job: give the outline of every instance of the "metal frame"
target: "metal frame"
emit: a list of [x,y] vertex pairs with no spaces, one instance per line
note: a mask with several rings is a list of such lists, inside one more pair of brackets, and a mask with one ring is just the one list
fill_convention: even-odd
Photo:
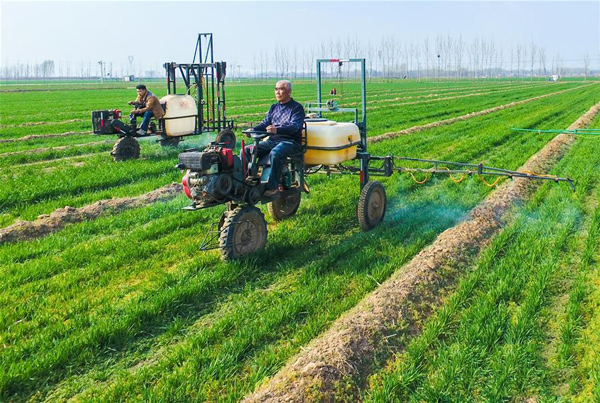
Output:
[[[355,112],[355,124],[359,127],[361,141],[333,148],[307,146],[308,149],[335,151],[355,146],[358,148],[355,160],[359,160],[359,167],[339,164],[334,166],[326,166],[323,171],[320,167],[315,170],[307,170],[306,174],[322,173],[327,174],[360,175],[360,185],[362,190],[369,180],[371,175],[376,176],[390,176],[395,172],[401,173],[406,172],[424,172],[432,175],[439,174],[451,175],[451,174],[503,176],[513,178],[523,178],[545,180],[551,180],[557,183],[566,182],[575,190],[573,180],[569,178],[561,178],[551,175],[539,175],[523,172],[502,169],[484,166],[483,164],[474,164],[404,157],[384,156],[371,156],[367,150],[366,101],[366,80],[365,59],[317,59],[316,63],[317,81],[317,100],[316,104],[307,103],[307,112],[318,112],[318,116],[322,118],[322,112]],[[360,63],[361,69],[361,112],[362,121],[358,119],[358,108],[339,108],[336,102],[323,103],[322,94],[322,82],[321,65],[327,63],[337,63],[340,68],[345,62],[354,63]],[[432,168],[423,169],[419,168],[395,167],[394,160],[419,162],[433,164]],[[377,168],[370,168],[371,161],[383,161],[382,167]],[[596,128],[585,133],[582,129],[581,134],[596,134]],[[461,169],[448,169],[447,165],[457,167]],[[439,169],[438,165],[444,165],[443,169]],[[525,131],[525,129],[512,129]]]
[[[355,116],[354,123],[358,126],[361,140],[357,142],[346,145],[331,151],[357,146],[357,155],[355,159],[360,160],[360,182],[361,190],[369,180],[369,162],[371,158],[367,150],[367,124],[366,101],[366,58],[361,58],[337,59],[332,58],[328,59],[316,59],[317,89],[317,100],[316,104],[306,103],[306,112],[317,112],[320,118],[323,112],[354,112]],[[340,67],[345,63],[359,63],[361,71],[361,97],[360,120],[359,119],[359,110],[356,108],[339,108],[335,102],[329,102],[323,103],[322,92],[322,64],[335,63]],[[321,149],[319,148],[307,147],[310,149]]]
[[[349,59],[317,59],[316,62],[317,86],[317,104],[307,103],[307,112],[318,112],[320,118],[322,116],[322,112],[355,112],[355,123],[359,128],[361,135],[361,139],[364,139],[364,143],[362,151],[366,151],[366,79],[366,59],[362,58],[353,58]],[[361,73],[361,121],[358,120],[358,108],[339,108],[336,103],[323,103],[322,98],[322,80],[321,65],[326,63],[336,63],[341,66],[345,63],[360,63]]]
[[227,121],[226,110],[225,84],[226,70],[226,62],[214,62],[213,47],[213,33],[199,33],[192,63],[179,64],[174,62],[164,63],[167,79],[167,94],[177,94],[177,81],[178,71],[188,94],[194,86],[196,90],[197,113],[195,131],[189,135],[201,134],[207,132],[219,131],[228,128],[233,128],[233,120]]

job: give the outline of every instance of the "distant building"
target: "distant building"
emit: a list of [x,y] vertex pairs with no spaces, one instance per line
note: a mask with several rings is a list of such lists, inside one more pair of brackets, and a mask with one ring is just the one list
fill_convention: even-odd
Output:
[[553,75],[548,77],[547,81],[552,82],[557,82],[559,79],[559,75]]
[[135,80],[135,76],[133,75],[123,76],[123,81],[130,82],[136,81]]

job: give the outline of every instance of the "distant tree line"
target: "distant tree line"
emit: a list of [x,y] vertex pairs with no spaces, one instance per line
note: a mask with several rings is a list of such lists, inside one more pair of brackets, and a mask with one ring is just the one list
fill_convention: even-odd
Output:
[[[393,36],[385,37],[376,43],[364,42],[357,38],[338,39],[302,48],[277,44],[270,50],[263,49],[256,52],[250,65],[237,64],[235,60],[228,62],[228,76],[234,79],[245,77],[263,78],[286,77],[292,78],[315,77],[315,59],[320,58],[366,58],[368,78],[395,79],[399,78],[414,79],[505,77],[523,78],[539,76],[575,74],[587,77],[591,74],[591,56],[585,53],[580,60],[566,60],[559,54],[548,55],[545,48],[534,43],[500,46],[493,40],[478,38],[468,42],[460,36],[439,35],[417,42],[404,42]],[[47,60],[38,64],[7,64],[0,69],[0,77],[9,79],[70,77],[93,78],[105,74],[104,78],[118,78],[128,75],[144,77],[164,77],[162,65],[145,66],[138,64],[117,63],[107,62],[84,62],[76,64]],[[350,76],[356,73],[352,65],[346,64],[341,71],[332,65],[328,66],[328,74]]]
[[[320,58],[366,58],[368,77],[425,79],[436,78],[475,78],[505,76],[519,78],[539,76],[573,74],[590,75],[591,59],[588,53],[579,61],[566,61],[558,53],[549,57],[544,48],[533,43],[512,45],[508,50],[497,45],[495,41],[477,38],[469,42],[464,41],[462,36],[438,35],[432,39],[426,38],[420,42],[403,42],[395,37],[384,37],[377,43],[363,43],[358,39],[337,40],[300,50],[295,46],[276,45],[274,51],[261,51],[254,57],[251,75],[255,77],[312,77],[315,73],[315,59]],[[335,66],[330,66],[330,74],[335,74]],[[352,69],[351,65],[347,65],[346,69]]]
[[0,78],[9,79],[40,79],[63,78],[99,78],[103,74],[105,79],[120,79],[125,76],[133,75],[137,77],[153,78],[154,77],[164,77],[165,74],[161,64],[124,63],[104,62],[93,62],[89,61],[83,62],[75,62],[47,60],[41,63],[23,63],[19,62],[11,63],[7,62],[2,64],[0,71]]

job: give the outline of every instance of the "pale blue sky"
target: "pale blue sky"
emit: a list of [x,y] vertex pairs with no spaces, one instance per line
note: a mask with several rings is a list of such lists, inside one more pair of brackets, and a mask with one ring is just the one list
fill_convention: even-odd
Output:
[[166,61],[191,62],[197,32],[214,32],[216,58],[251,68],[253,54],[272,51],[276,45],[304,47],[332,40],[360,37],[363,43],[378,43],[382,37],[393,35],[405,43],[420,43],[428,35],[432,41],[436,34],[462,36],[467,43],[477,37],[494,40],[497,46],[509,46],[519,43],[526,45],[533,42],[545,48],[549,60],[557,53],[565,60],[581,60],[587,52],[593,60],[592,67],[598,68],[600,56],[600,1],[575,2],[571,1],[527,1],[515,2],[493,1],[468,2],[436,1],[406,2],[402,1],[368,2],[355,1],[317,2],[157,2],[138,1],[134,2],[22,2],[1,0],[1,59],[3,63],[38,62],[48,59],[74,62],[103,60],[126,64],[128,55],[132,55],[137,63],[160,64]]

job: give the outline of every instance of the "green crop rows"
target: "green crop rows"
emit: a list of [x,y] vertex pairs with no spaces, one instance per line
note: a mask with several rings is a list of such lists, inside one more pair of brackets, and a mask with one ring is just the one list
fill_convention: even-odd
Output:
[[[87,399],[106,400],[237,401],[279,370],[287,360],[444,231],[462,220],[491,190],[475,178],[459,184],[440,176],[421,186],[406,175],[383,178],[390,204],[383,224],[367,234],[359,231],[353,211],[360,191],[357,177],[309,176],[310,190],[295,217],[280,223],[269,221],[269,241],[265,250],[243,261],[222,263],[217,252],[198,252],[199,243],[222,213],[223,207],[189,213],[180,210],[188,201],[183,195],[164,203],[157,203],[71,225],[51,235],[31,241],[0,245],[0,401]],[[360,398],[373,401],[486,400],[558,396],[585,401],[600,394],[597,324],[600,310],[598,259],[600,174],[598,170],[600,140],[580,139],[553,173],[573,176],[580,186],[574,195],[568,187],[544,184],[514,221],[463,274],[455,290],[424,325],[423,334],[408,342],[408,350],[376,367]],[[142,143],[142,159],[115,164],[108,154],[110,138],[83,134],[20,140],[23,136],[90,132],[90,110],[124,107],[135,91],[123,86],[74,88],[65,84],[50,91],[26,91],[28,87],[0,87],[0,141],[0,154],[0,228],[21,219],[30,220],[66,205],[80,207],[107,198],[142,194],[181,179],[174,166],[179,150],[162,149],[151,141]],[[369,83],[368,135],[377,135],[564,90],[568,91],[474,118],[373,144],[369,152],[472,162],[516,169],[551,139],[552,135],[512,132],[511,127],[548,129],[565,128],[600,100],[600,86],[578,81],[560,84],[496,81]],[[272,85],[241,84],[227,86],[228,113],[242,122],[258,122],[272,100]],[[314,102],[314,84],[301,82],[294,87],[294,99]],[[358,87],[350,82],[344,88],[345,102],[358,102]],[[185,141],[185,146],[205,144],[206,137]],[[153,83],[155,94],[164,95],[163,83]]]
[[[556,172],[568,171],[580,186],[574,195],[567,188],[545,185],[510,226],[485,251],[445,304],[426,324],[422,335],[411,342],[407,349],[371,380],[371,387],[364,395],[365,401],[467,401],[472,400],[501,401],[518,398],[550,399],[561,395],[577,401],[596,401],[600,398],[598,336],[589,334],[592,344],[582,344],[586,328],[597,328],[595,321],[586,321],[584,316],[598,315],[598,301],[593,299],[593,278],[597,279],[600,237],[599,207],[600,189],[600,142],[592,140],[580,140],[556,168]],[[581,366],[583,354],[592,359]],[[568,303],[560,299],[568,295]]]

